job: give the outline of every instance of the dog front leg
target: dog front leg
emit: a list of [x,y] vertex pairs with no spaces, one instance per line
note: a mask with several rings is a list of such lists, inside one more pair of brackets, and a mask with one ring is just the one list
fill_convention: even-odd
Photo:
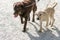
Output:
[[27,22],[27,18],[26,16],[25,21],[23,31],[24,32],[26,32],[26,28]]
[[40,31],[41,33],[43,29],[42,28],[42,21],[40,19]]
[[33,12],[33,15],[32,22],[35,22],[35,12]]
[[40,31],[41,33],[43,29],[42,26],[42,20],[40,23]]
[[53,19],[52,17],[52,22],[51,27],[52,27],[55,21],[54,17]]
[[51,24],[51,18],[48,20],[50,20],[49,23],[50,26]]
[[23,25],[23,17],[19,17],[21,18],[21,22]]
[[48,26],[49,18],[47,18],[46,23],[46,29]]
[[36,3],[33,7],[33,17],[32,22],[35,22],[35,13],[37,9]]

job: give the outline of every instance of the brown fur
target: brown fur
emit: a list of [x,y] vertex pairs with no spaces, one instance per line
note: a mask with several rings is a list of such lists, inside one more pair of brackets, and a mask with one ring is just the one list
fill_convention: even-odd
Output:
[[[35,18],[35,12],[37,9],[36,3],[35,0],[30,0],[28,1],[24,2],[26,1],[22,2],[18,2],[14,4],[14,16],[17,17],[19,15],[21,19],[21,23],[23,23],[23,18],[25,18],[25,21],[23,31],[24,33],[26,31],[27,19],[31,20],[30,19],[30,13],[32,9],[33,13],[33,17],[32,21],[34,22],[35,21],[34,16]],[[36,4],[33,4],[34,3]],[[34,5],[31,5],[32,4]],[[29,6],[30,5],[32,6]],[[27,8],[27,6],[28,6],[28,7]]]

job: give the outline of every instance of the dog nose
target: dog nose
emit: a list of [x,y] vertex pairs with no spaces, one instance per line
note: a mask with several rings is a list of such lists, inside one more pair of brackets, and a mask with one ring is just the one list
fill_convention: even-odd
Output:
[[39,18],[36,19],[39,20]]

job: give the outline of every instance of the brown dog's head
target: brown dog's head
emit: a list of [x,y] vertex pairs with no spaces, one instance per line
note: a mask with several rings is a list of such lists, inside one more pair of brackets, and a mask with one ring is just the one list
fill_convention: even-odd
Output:
[[16,4],[14,7],[14,17],[16,17],[21,14],[22,10],[22,5],[20,4],[21,5]]
[[14,17],[16,17],[21,14],[23,5],[23,2],[18,2],[14,3],[13,7],[14,5]]

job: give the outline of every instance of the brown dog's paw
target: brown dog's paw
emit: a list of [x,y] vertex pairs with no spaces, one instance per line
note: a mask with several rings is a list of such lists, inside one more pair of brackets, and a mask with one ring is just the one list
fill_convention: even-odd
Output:
[[26,30],[22,30],[22,32],[26,32]]

